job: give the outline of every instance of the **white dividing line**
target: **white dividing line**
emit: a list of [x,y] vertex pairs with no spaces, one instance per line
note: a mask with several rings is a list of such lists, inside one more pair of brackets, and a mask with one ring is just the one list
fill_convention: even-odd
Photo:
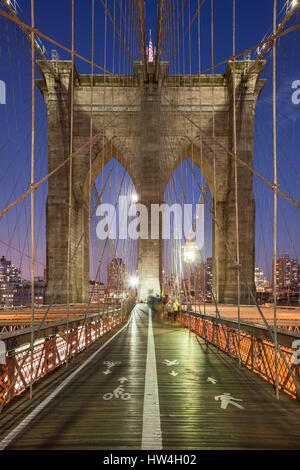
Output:
[[159,450],[163,449],[162,442],[162,437],[160,415],[158,387],[156,361],[155,349],[152,322],[152,312],[149,307],[148,336],[147,357],[146,362],[145,385],[144,397],[143,420],[142,442],[141,449],[144,450]]
[[[65,388],[82,369],[94,359],[96,355],[102,351],[106,346],[128,326],[131,321],[132,315],[128,321],[128,322],[103,345],[94,353],[77,369],[71,374],[43,401],[14,429],[0,442],[0,450],[4,450],[26,427],[57,395]],[[134,313],[134,310],[131,312]]]

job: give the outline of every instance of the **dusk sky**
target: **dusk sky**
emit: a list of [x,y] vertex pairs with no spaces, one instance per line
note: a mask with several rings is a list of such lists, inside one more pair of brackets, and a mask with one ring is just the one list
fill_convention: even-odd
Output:
[[[0,204],[1,210],[23,193],[28,187],[30,179],[31,111],[31,81],[30,46],[17,27],[0,17],[0,80],[5,81],[7,90],[7,105],[0,105],[0,169],[1,189]],[[299,62],[300,44],[299,29],[280,39],[278,46],[277,90],[278,122],[278,176],[281,189],[298,202],[300,198],[300,161],[299,157],[300,141],[300,105],[292,102],[293,82],[300,79],[300,66]],[[0,220],[0,255],[5,255],[22,269],[23,277],[29,278],[30,234],[30,198],[27,198]],[[272,94],[272,55],[270,51],[266,56],[267,63],[262,77],[267,79],[267,84],[258,101],[256,118],[254,158],[255,169],[271,182],[273,177]],[[272,32],[273,0],[241,0],[237,2],[237,51],[240,52],[258,43]],[[273,192],[262,182],[254,176],[254,187],[257,211],[256,222],[256,265],[262,267],[270,276],[272,263],[273,213]],[[36,26],[40,31],[71,49],[71,0],[50,1],[36,0]],[[300,237],[299,210],[279,195],[278,234],[278,253],[288,252],[292,257],[300,257],[299,241]],[[215,0],[214,27],[214,40],[215,64],[232,56],[232,0]],[[75,48],[78,53],[87,58],[91,58],[91,1],[75,0],[75,25],[76,29]],[[47,126],[44,101],[37,89],[36,119],[36,181],[47,174]],[[45,203],[47,195],[47,182],[36,193],[36,257],[39,262],[36,266],[36,275],[42,275],[45,262]],[[206,70],[211,64],[210,19],[210,1],[207,0],[201,10],[201,69]],[[100,0],[95,0],[95,63],[104,66],[104,10]],[[148,42],[150,28],[155,48],[157,12],[157,0],[146,0],[146,29]],[[193,74],[199,72],[196,38],[197,20],[191,31],[192,54],[191,69]],[[97,268],[96,255],[99,245],[94,232],[95,220],[91,232],[91,279],[95,276]],[[30,0],[18,0],[21,20],[30,24]],[[186,28],[189,22],[189,4],[192,18],[197,9],[198,0],[185,1],[184,14]],[[111,48],[112,28],[109,23],[107,36],[108,40],[106,63],[107,69],[113,70]],[[211,222],[206,212],[206,237],[207,255],[211,254]],[[76,58],[76,66],[79,73],[91,73],[89,65]],[[287,2],[278,0],[278,23],[283,19]],[[121,73],[132,72],[127,58],[122,64]],[[43,40],[49,60],[54,46]],[[290,27],[299,21],[299,8],[289,23]],[[70,55],[57,47],[60,58],[70,60]],[[184,56],[190,55],[188,37],[185,42]],[[192,200],[191,184],[186,192],[190,203]],[[189,63],[186,59],[186,66],[180,73],[189,73]],[[110,164],[104,169],[104,180],[108,177]],[[113,11],[114,0],[108,0],[108,8]],[[224,73],[226,66],[216,68],[216,73]],[[115,169],[110,179],[116,182]],[[100,175],[96,181],[101,185]],[[257,58],[254,51],[251,58]],[[104,280],[105,274],[103,270],[101,275]],[[200,171],[196,172],[200,180]]]

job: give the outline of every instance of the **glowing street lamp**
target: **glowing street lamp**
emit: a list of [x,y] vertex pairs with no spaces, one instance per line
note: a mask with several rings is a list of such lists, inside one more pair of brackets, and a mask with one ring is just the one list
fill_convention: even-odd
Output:
[[191,263],[195,261],[196,252],[196,248],[194,244],[188,243],[183,247],[183,257],[185,262],[187,263]]
[[[189,299],[191,299],[191,264],[195,261],[196,255],[196,246],[193,242],[189,241],[183,246],[183,258],[185,263],[187,263],[188,267],[188,295]],[[188,306],[190,301],[190,300],[188,300]]]
[[287,11],[292,10],[299,6],[300,2],[300,0],[288,0],[287,3]]
[[138,201],[138,197],[136,193],[133,193],[131,197],[133,203],[136,203]]
[[138,286],[138,278],[136,276],[132,276],[129,280],[129,283],[130,287],[135,288]]
[[136,297],[137,295],[137,290],[139,282],[138,277],[136,276],[131,276],[128,280],[129,288],[131,292],[131,296],[132,295]]

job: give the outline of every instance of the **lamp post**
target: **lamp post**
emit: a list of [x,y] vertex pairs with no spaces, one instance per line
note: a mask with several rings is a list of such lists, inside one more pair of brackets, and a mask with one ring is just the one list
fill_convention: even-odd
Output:
[[129,287],[133,290],[134,296],[135,298],[137,294],[138,281],[138,277],[133,275],[133,276],[130,277],[128,283],[129,283]]
[[188,267],[188,305],[191,299],[191,263],[195,262],[196,250],[196,245],[192,242],[188,241],[183,247],[183,258]]

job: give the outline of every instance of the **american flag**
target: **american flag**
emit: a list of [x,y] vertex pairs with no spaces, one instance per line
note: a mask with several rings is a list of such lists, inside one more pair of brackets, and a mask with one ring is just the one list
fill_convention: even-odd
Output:
[[151,38],[151,29],[150,32],[149,49],[148,47],[149,55],[149,62],[153,62],[154,60],[153,50],[153,46]]

